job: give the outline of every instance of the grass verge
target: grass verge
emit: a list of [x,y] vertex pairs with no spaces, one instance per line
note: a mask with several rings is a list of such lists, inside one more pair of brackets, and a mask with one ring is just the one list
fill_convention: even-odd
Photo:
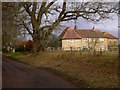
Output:
[[19,59],[25,56],[26,54],[27,56],[27,53],[17,52],[13,53],[3,53],[3,55],[10,56],[16,59]]
[[64,52],[65,53],[61,54],[63,52],[56,51],[52,52],[41,52],[38,54],[37,55],[29,54],[18,53],[10,54],[12,57],[18,58],[18,60],[31,65],[41,68],[46,68],[51,71],[59,73],[67,78],[71,81],[76,85],[79,87],[94,88],[101,88],[99,87],[106,88],[115,88],[119,87],[118,84],[118,74],[117,76],[118,70],[118,52],[107,52],[103,54],[105,55],[99,56],[92,56],[86,53],[85,53],[81,55],[80,54],[79,52],[75,52],[71,54],[68,52]]

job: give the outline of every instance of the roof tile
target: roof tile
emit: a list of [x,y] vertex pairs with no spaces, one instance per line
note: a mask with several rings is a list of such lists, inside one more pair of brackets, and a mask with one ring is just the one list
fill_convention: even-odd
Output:
[[60,34],[59,38],[62,39],[71,39],[75,38],[73,39],[84,38],[105,38],[116,39],[118,38],[112,35],[107,32],[101,32],[100,30],[94,29],[95,30],[89,29],[90,30],[86,29],[81,29],[83,30],[77,29],[73,29],[69,27],[68,27]]

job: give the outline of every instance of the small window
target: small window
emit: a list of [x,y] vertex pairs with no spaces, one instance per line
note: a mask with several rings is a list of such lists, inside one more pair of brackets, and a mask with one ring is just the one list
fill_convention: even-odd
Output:
[[68,41],[73,42],[74,42],[74,39],[71,39]]
[[88,46],[83,46],[83,48],[88,48]]
[[104,38],[101,38],[98,40],[103,41],[104,41]]
[[89,39],[87,38],[82,38],[82,40],[87,41]]

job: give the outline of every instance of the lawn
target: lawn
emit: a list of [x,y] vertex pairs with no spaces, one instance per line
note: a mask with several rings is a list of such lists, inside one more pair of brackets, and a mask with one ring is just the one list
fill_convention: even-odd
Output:
[[[102,87],[103,88],[117,88],[118,86],[118,52],[105,52],[104,55],[100,56],[92,56],[86,53],[85,53],[81,55],[80,54],[79,52],[73,52],[72,54],[69,52],[65,52],[63,53],[59,51],[56,51],[52,52],[40,52],[40,53],[36,55],[32,54],[27,54],[23,56],[18,57],[19,55],[17,56],[20,62],[21,61],[27,63],[31,65],[33,65],[40,68],[46,68],[54,73],[57,73],[58,76],[58,73],[61,77],[66,79],[72,82],[79,87],[94,88]],[[14,56],[16,55],[11,55]]]
[[19,59],[25,56],[26,54],[27,56],[27,53],[17,52],[13,53],[3,53],[3,55],[10,56],[16,59]]

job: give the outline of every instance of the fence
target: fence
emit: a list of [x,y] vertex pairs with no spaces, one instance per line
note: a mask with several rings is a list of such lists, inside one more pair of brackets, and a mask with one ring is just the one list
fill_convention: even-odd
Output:
[[95,48],[88,48],[74,47],[48,47],[47,46],[46,51],[60,51],[61,52],[60,56],[64,54],[65,51],[66,53],[66,51],[70,53],[71,54],[75,52],[79,52],[80,54],[81,55],[85,53],[87,54],[94,55],[102,55],[106,53],[108,51],[119,51],[117,49],[119,48],[115,48],[111,50],[108,49],[107,51],[106,49],[104,50],[100,48],[96,50]]

